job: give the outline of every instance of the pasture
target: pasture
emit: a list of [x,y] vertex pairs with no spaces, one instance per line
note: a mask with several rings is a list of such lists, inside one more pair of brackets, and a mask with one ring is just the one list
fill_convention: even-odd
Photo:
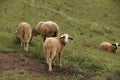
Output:
[[[117,42],[120,43],[120,0],[0,0],[0,80],[120,80],[120,49],[119,47],[116,54],[114,54],[109,52],[103,51],[99,49],[99,44],[104,41],[107,41],[113,43]],[[43,50],[43,41],[41,37],[41,36],[34,37],[29,47],[29,51],[25,52],[20,46],[20,41],[16,38],[16,34],[13,33],[16,31],[17,24],[24,21],[28,22],[32,27],[33,28],[36,26],[39,21],[50,21],[48,20],[56,22],[59,25],[60,29],[60,35],[64,33],[66,33],[70,35],[74,40],[69,42],[65,47],[64,51],[63,52],[62,59],[63,67],[61,68],[55,65],[53,69],[53,73],[49,73],[47,70],[47,66]]]

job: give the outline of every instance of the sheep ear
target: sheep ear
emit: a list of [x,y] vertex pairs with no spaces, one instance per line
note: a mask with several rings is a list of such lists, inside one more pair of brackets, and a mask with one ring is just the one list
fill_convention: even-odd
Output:
[[117,45],[120,46],[120,44]]
[[73,40],[73,38],[69,37],[67,37],[71,40]]
[[60,39],[65,38],[65,36],[61,36],[61,37],[58,38]]
[[117,45],[115,44],[111,44],[115,46]]

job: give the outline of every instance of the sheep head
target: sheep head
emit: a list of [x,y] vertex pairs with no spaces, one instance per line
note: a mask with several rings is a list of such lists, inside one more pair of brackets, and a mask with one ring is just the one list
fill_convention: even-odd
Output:
[[111,45],[116,47],[116,50],[120,45],[120,44],[116,43],[115,43]]
[[36,27],[39,28],[43,25],[44,21],[40,21],[37,25]]
[[61,40],[64,44],[68,43],[69,38],[71,40],[73,40],[73,38],[72,38],[67,34],[63,34],[60,38]]
[[38,34],[35,29],[32,29],[32,36],[37,36]]

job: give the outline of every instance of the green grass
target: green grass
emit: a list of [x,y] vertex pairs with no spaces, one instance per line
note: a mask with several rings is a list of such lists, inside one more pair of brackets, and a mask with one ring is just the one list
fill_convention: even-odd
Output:
[[[16,25],[21,22],[24,21],[28,22],[32,27],[33,29],[39,21],[46,21],[50,20],[54,21],[59,25],[61,34],[66,33],[70,34],[74,39],[75,40],[69,42],[66,46],[63,53],[63,66],[66,67],[69,65],[72,65],[74,71],[78,70],[80,72],[87,72],[91,66],[98,70],[97,71],[96,73],[100,74],[95,77],[90,77],[89,80],[104,80],[106,79],[108,75],[114,74],[116,71],[120,71],[120,49],[118,49],[117,54],[113,54],[108,52],[102,51],[99,48],[99,44],[104,41],[108,41],[113,43],[115,42],[119,42],[120,44],[120,36],[119,32],[120,28],[120,1],[118,0],[34,0],[34,2],[31,2],[31,0],[0,0],[0,51],[2,52],[17,53],[21,52],[22,53],[27,53],[22,49],[24,48],[20,48],[20,43],[15,34],[14,33],[16,30]],[[28,53],[34,57],[39,59],[45,61],[43,54],[43,48],[42,46],[43,42],[41,37],[36,37],[32,42],[32,43],[29,48],[29,52]],[[9,75],[1,74],[0,77],[1,80],[15,80],[18,78],[15,76]],[[30,75],[24,75],[26,76],[21,76],[23,80],[40,80],[47,79],[46,76],[41,78],[37,78],[33,76],[29,77],[28,76]],[[80,79],[84,76],[75,74],[70,78],[74,80],[76,79]],[[63,76],[59,77],[59,74],[58,76],[58,80],[63,80],[61,79],[68,80]]]

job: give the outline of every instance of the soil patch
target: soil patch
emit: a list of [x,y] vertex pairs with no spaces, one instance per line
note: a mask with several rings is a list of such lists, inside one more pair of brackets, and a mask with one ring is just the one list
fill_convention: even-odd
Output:
[[35,76],[40,76],[42,71],[47,71],[47,64],[46,63],[41,61],[37,59],[31,58],[30,56],[26,55],[22,56],[15,54],[0,53],[0,73],[7,74],[11,74],[18,70],[18,71],[21,70],[25,70],[26,72]]
[[[17,70],[18,71],[21,71],[21,75],[23,70],[24,73],[24,70],[27,74],[38,77],[41,76],[43,76],[43,74],[46,74],[50,77],[48,78],[52,77],[51,79],[54,80],[53,77],[62,76],[66,78],[69,78],[69,80],[71,76],[75,76],[76,74],[76,78],[80,80],[89,80],[91,78],[89,77],[94,77],[98,75],[94,69],[89,69],[91,70],[87,72],[83,72],[77,71],[75,70],[73,65],[70,65],[66,67],[63,67],[53,66],[53,70],[52,73],[49,73],[48,70],[48,64],[47,66],[46,62],[41,61],[37,59],[31,57],[27,54],[23,55],[16,54],[4,53],[0,53],[0,74],[15,74]],[[82,79],[80,79],[82,78],[78,76],[81,75],[84,77]]]

